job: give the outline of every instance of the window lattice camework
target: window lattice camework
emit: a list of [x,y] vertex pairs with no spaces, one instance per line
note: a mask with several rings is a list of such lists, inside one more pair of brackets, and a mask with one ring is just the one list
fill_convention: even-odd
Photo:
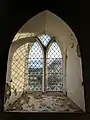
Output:
[[29,53],[28,65],[29,69],[28,68],[29,72],[29,82],[30,90],[33,91],[41,91],[42,90],[42,86],[43,72],[43,55],[42,50],[38,42],[35,42],[32,47]]
[[40,36],[39,37],[39,38],[43,45],[46,47],[49,42],[51,39],[51,37],[50,36],[46,34],[47,35],[44,34]]
[[46,69],[47,74],[46,72],[47,78],[47,91],[62,91],[63,82],[62,84],[63,80],[62,82],[62,57],[60,49],[56,42],[53,42],[50,48],[49,49],[47,59],[47,71]]

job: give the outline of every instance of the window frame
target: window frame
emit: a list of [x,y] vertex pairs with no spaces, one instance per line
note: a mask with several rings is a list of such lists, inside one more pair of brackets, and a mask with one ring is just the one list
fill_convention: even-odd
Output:
[[[53,44],[53,42],[56,42],[58,46],[58,43],[56,42],[56,38],[54,36],[53,37],[51,37],[51,39],[49,40],[48,44],[45,47],[44,44],[41,41],[38,36],[35,36],[35,40],[31,47],[27,50],[30,51],[31,48],[31,49],[33,45],[35,42],[38,42],[39,45],[40,45],[40,47],[42,49],[42,53],[43,53],[43,79],[42,79],[42,89],[41,92],[46,93],[46,92],[49,92],[47,91],[46,87],[48,83],[47,83],[47,78],[46,78],[46,70],[48,70],[46,69],[46,64],[47,64],[46,61],[47,61],[47,55],[48,55],[48,52],[52,44]],[[63,64],[62,64],[62,73],[63,73]],[[62,57],[62,63],[63,63],[63,57]],[[60,50],[62,55],[62,54],[61,48]],[[63,78],[62,81],[63,81]],[[41,36],[41,35],[40,36]],[[59,47],[60,48],[60,47]]]

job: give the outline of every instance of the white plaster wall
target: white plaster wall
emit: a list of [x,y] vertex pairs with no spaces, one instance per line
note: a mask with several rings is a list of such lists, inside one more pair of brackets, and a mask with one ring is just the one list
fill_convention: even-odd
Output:
[[67,62],[67,80],[66,78],[67,84],[66,82],[67,86],[67,94],[70,99],[74,102],[77,104],[75,105],[77,105],[84,111],[85,111],[85,107],[84,94],[84,87],[82,85],[82,76],[81,72],[82,70],[81,65],[80,61],[81,63],[79,56],[78,58],[76,50],[76,46],[75,44],[74,48],[70,48],[69,46],[67,53],[68,51],[67,55],[68,53]]

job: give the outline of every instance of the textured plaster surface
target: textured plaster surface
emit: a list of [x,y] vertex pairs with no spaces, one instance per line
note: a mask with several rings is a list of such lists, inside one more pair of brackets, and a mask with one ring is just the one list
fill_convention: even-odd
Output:
[[9,105],[8,109],[5,111],[14,112],[80,112],[78,113],[82,112],[77,106],[62,93],[56,92],[58,93],[53,92],[49,92],[45,94],[39,93],[41,92],[37,92],[35,93],[24,93],[13,105]]

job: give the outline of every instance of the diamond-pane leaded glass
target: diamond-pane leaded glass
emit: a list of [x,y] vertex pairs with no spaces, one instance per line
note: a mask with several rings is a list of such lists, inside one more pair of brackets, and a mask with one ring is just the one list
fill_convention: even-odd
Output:
[[45,34],[42,35],[38,37],[44,46],[48,46],[47,45],[51,39],[51,37],[49,35]]
[[63,86],[62,81],[62,57],[60,49],[56,42],[53,42],[48,52],[47,61],[47,71],[46,69],[47,74],[46,72],[47,78],[46,76],[47,80],[47,91],[62,91],[62,84]]
[[29,53],[29,59],[28,63],[29,71],[29,80],[30,90],[33,91],[41,91],[42,89],[42,85],[43,71],[43,55],[42,50],[39,44],[37,43],[39,42],[35,42],[32,47]]

